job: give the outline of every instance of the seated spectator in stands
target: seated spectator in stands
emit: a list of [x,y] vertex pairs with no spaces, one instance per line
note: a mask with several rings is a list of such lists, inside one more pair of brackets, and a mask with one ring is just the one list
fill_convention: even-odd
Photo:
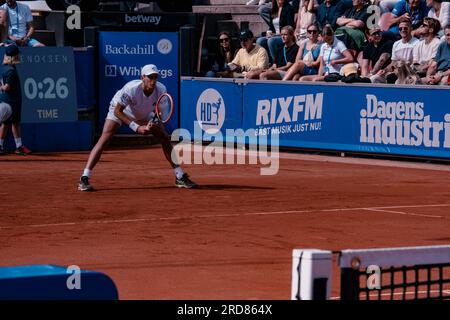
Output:
[[[270,33],[276,33],[276,29],[274,25],[273,20],[274,17],[272,15],[273,9],[276,5],[277,11],[278,9],[278,5],[276,0],[260,0],[259,3],[258,12],[261,17],[266,23],[268,25]],[[298,11],[299,5],[299,0],[294,0],[289,2],[294,9],[294,12]]]
[[364,47],[363,52],[363,59],[361,65],[361,76],[366,77],[370,77],[375,74],[380,70],[386,67],[390,64],[391,60],[392,47],[394,42],[382,36],[382,32],[380,28],[374,28],[368,30],[369,43]]
[[206,77],[217,77],[215,76],[224,77],[233,77],[230,71],[226,71],[227,65],[233,60],[238,49],[232,45],[232,39],[230,33],[226,31],[219,32],[218,42],[219,42],[217,51],[215,57],[215,59],[212,65],[213,69],[207,72]]
[[0,46],[4,45],[4,43],[7,39],[8,33],[8,28],[7,11],[2,8],[0,8]]
[[439,84],[444,85],[449,83],[450,69],[450,23],[444,27],[445,42],[441,42],[438,48],[436,55],[427,71],[426,78],[422,79],[422,82],[428,84]]
[[437,49],[441,42],[437,35],[440,29],[441,29],[439,21],[433,18],[425,17],[421,28],[422,32],[422,39],[418,42],[417,42],[413,48],[413,67],[416,72],[421,76],[425,76],[428,69],[429,65],[436,55]]
[[386,36],[390,37],[394,40],[398,40],[400,37],[399,27],[399,23],[405,21],[410,21],[412,28],[412,34],[415,38],[420,33],[419,28],[421,25],[423,20],[426,16],[428,12],[425,0],[401,0],[396,4],[391,12],[391,17],[388,23],[390,27],[388,31],[386,32]]
[[443,0],[426,0],[427,7],[431,9],[429,10],[428,14],[428,17],[433,18],[439,20],[441,26],[441,30],[439,31],[438,36],[444,40],[444,32],[442,28],[446,26],[448,24],[450,24],[450,2],[443,2]]
[[399,27],[401,38],[400,40],[396,41],[393,45],[391,57],[391,63],[386,68],[381,70],[370,78],[373,83],[395,83],[397,77],[394,72],[399,61],[403,61],[412,64],[413,60],[413,48],[419,40],[412,36],[411,31],[412,31],[411,24],[408,19],[407,21],[400,22]]
[[274,17],[273,22],[276,32],[275,34],[267,33],[265,37],[259,37],[256,43],[263,47],[269,52],[270,56],[269,58],[272,63],[275,59],[275,56],[277,48],[283,45],[280,34],[280,31],[283,27],[288,25],[294,27],[295,25],[294,19],[295,13],[293,8],[287,0],[273,0],[272,15]]
[[285,75],[287,70],[294,64],[299,48],[295,40],[294,28],[290,26],[284,26],[281,31],[281,37],[283,41],[284,45],[278,48],[275,59],[275,62],[270,69],[264,71],[258,76],[262,80],[281,80]]
[[294,65],[289,69],[283,78],[283,80],[297,80],[303,75],[317,75],[320,63],[319,57],[320,53],[320,49],[322,44],[318,39],[320,31],[317,22],[308,26],[307,31],[309,37],[307,41],[303,41],[300,45],[296,58]]
[[338,40],[335,36],[332,26],[328,24],[323,29],[322,33],[323,43],[320,50],[319,61],[320,61],[319,70],[317,75],[309,75],[301,77],[299,81],[320,81],[327,80],[332,81],[332,77],[336,77],[336,81],[340,79],[340,71],[343,66],[348,63],[352,63],[354,60],[350,52],[342,41]]
[[321,29],[325,28],[325,25],[330,24],[334,31],[338,27],[337,22],[336,24],[337,19],[343,15],[347,9],[351,7],[351,1],[347,2],[346,0],[326,0],[320,4],[317,13],[317,20]]
[[401,1],[402,0],[382,0],[377,3],[378,4],[374,3],[372,4],[378,5],[380,9],[380,13],[382,14],[387,12],[391,12],[394,7],[397,3]]
[[353,0],[352,2],[353,6],[345,12],[342,16],[337,19],[336,24],[340,27],[335,30],[336,37],[344,43],[348,49],[352,49],[354,50],[361,51],[366,39],[364,31],[365,29],[367,20],[369,16],[368,9],[368,5],[364,3],[367,0]]
[[34,32],[33,19],[31,11],[28,5],[21,3],[16,2],[16,0],[6,0],[6,3],[1,6],[8,14],[8,40],[5,42],[13,42],[20,46],[28,46],[32,47],[45,46],[35,39],[31,38]]
[[254,37],[253,33],[249,30],[245,30],[240,33],[240,40],[241,46],[232,62],[228,66],[230,71],[235,72],[235,76],[239,76],[241,75],[249,79],[258,79],[261,70],[267,69],[269,65],[269,58],[267,52],[264,48],[259,45],[254,43]]
[[297,44],[301,46],[301,42],[308,39],[308,35],[307,30],[308,26],[316,22],[316,12],[319,7],[319,4],[317,0],[302,0],[298,10],[296,27],[295,32],[296,38],[298,42]]

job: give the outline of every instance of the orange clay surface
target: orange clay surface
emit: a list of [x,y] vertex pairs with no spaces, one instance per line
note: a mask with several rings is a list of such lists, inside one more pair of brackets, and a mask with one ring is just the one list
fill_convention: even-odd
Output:
[[[94,171],[91,180],[96,192],[77,192],[77,183],[88,156],[88,152],[72,153],[37,154],[24,157],[9,155],[0,158],[0,266],[40,264],[73,265],[106,273],[115,281],[121,299],[289,299],[291,284],[291,256],[293,248],[317,248],[330,250],[448,244],[450,240],[450,167],[445,165],[285,153],[281,154],[279,174],[272,176],[261,176],[259,165],[185,165],[184,169],[202,188],[195,190],[179,189],[174,186],[174,176],[159,146],[142,149],[108,149]],[[335,277],[332,296],[338,295],[338,282]]]

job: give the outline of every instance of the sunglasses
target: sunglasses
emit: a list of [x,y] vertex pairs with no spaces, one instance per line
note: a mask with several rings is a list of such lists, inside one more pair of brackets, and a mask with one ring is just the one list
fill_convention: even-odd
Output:
[[407,27],[403,27],[398,29],[400,30],[398,31],[407,31],[410,29]]
[[318,32],[318,30],[307,30],[308,33],[313,34],[317,34]]
[[370,34],[373,36],[380,36],[382,34],[381,31],[377,31]]
[[229,38],[222,38],[218,40],[221,42],[228,42],[229,40]]

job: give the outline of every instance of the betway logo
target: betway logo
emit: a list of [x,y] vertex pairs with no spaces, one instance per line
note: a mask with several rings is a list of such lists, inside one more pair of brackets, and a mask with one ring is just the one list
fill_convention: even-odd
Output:
[[127,13],[125,16],[125,23],[142,23],[153,24],[157,26],[160,22],[162,17],[160,16],[155,16],[141,15],[143,14],[130,16]]
[[125,44],[121,46],[119,46],[105,45],[105,54],[118,55],[153,55],[154,53],[154,45],[150,45],[150,44],[142,46],[141,45],[131,46]]

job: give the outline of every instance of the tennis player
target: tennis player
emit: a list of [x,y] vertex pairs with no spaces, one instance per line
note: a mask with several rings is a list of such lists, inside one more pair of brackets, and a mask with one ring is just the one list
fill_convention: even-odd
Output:
[[197,184],[190,180],[187,174],[176,164],[172,160],[171,155],[173,148],[169,138],[161,122],[156,122],[148,126],[149,121],[154,118],[156,102],[159,96],[166,92],[166,87],[161,83],[157,81],[159,71],[155,65],[151,64],[144,66],[141,70],[141,76],[140,80],[133,80],[129,82],[115,94],[110,103],[110,107],[105,122],[102,134],[96,145],[95,145],[90,154],[85,168],[78,184],[78,190],[83,191],[90,191],[94,189],[89,182],[91,172],[99,160],[105,147],[118,129],[123,124],[127,125],[135,132],[142,135],[153,134],[160,142],[166,158],[174,170],[176,178],[175,183],[177,187],[192,188],[196,188]]

